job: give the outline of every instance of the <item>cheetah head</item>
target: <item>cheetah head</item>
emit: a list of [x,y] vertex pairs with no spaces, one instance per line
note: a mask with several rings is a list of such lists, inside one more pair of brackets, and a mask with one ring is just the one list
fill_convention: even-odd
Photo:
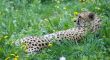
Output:
[[77,27],[90,27],[92,20],[93,22],[95,18],[95,14],[90,12],[83,12],[79,14],[77,18],[76,23]]
[[94,32],[98,30],[99,30],[99,26],[101,25],[100,20],[101,22],[100,18],[97,17],[97,15],[91,12],[83,12],[79,14],[76,21],[76,26],[79,28],[84,27],[82,28],[90,29],[90,31]]

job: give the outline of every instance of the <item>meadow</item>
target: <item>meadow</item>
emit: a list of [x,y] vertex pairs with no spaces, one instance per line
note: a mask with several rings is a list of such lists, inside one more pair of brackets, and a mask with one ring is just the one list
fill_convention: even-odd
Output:
[[[0,0],[0,60],[59,60],[59,58],[63,56],[68,60],[110,60],[110,0]],[[61,44],[52,44],[52,46],[48,48],[43,49],[41,53],[37,54],[33,54],[29,55],[23,50],[24,46],[16,46],[12,43],[17,40],[23,38],[23,37],[32,35],[33,36],[39,36],[55,32],[62,30],[67,30],[65,29],[73,28],[75,24],[74,21],[76,18],[78,13],[82,12],[83,11],[91,11],[95,13],[100,17],[102,21],[102,25],[100,31],[95,33],[99,35],[97,36],[94,35],[96,34],[89,34],[83,39],[79,43],[63,40],[65,41]]]

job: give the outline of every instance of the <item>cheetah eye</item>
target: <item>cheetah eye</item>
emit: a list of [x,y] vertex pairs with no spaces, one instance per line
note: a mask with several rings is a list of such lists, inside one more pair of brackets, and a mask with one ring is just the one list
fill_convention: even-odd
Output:
[[91,13],[87,16],[91,19],[94,19],[94,13]]
[[81,18],[81,16],[78,17]]

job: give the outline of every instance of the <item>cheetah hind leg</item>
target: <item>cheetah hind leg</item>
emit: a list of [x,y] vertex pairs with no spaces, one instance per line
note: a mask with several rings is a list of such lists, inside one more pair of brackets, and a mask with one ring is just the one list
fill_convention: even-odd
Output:
[[30,54],[31,53],[39,53],[41,51],[42,47],[38,46],[37,40],[38,42],[38,37],[34,36],[27,36],[29,37],[25,37],[19,40],[16,40],[14,43],[15,46],[20,46],[24,51],[25,49],[25,52]]

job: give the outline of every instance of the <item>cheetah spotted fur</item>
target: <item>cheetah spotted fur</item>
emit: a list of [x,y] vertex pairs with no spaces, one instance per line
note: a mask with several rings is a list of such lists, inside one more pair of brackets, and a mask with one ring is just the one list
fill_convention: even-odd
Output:
[[76,25],[75,28],[73,28],[57,32],[50,34],[49,34],[42,36],[37,36],[39,37],[34,36],[30,36],[23,38],[22,39],[15,42],[16,45],[19,45],[23,43],[26,43],[27,47],[27,52],[29,53],[38,52],[44,48],[49,46],[47,45],[50,43],[52,43],[58,41],[60,42],[61,41],[65,39],[68,40],[77,40],[75,41],[80,40],[81,40],[82,37],[83,39],[84,35],[85,37],[88,31],[91,32],[97,32],[97,30],[99,30],[101,24],[101,20],[100,19],[96,14],[89,12],[83,12],[79,14],[76,21]]

